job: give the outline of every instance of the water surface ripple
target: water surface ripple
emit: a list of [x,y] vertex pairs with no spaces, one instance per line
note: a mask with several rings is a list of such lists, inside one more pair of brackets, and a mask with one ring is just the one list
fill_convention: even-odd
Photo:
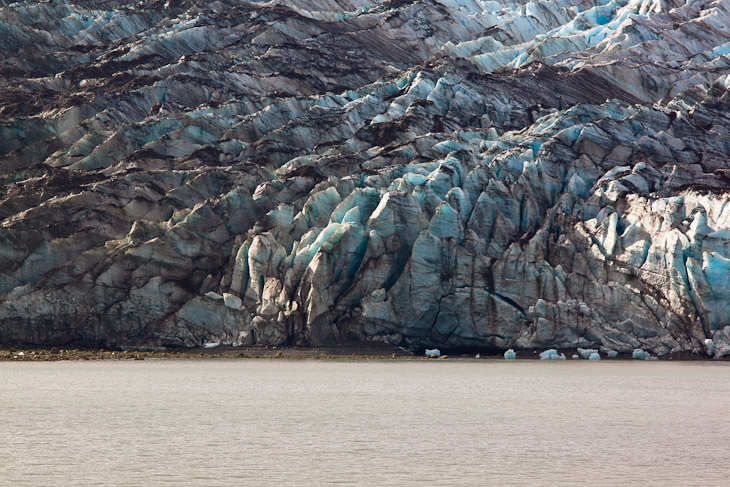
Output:
[[117,486],[415,486],[528,485],[532,486],[637,485],[730,486],[727,464],[730,440],[730,364],[709,363],[565,362],[560,363],[479,361],[470,362],[328,361],[217,361],[0,363],[0,485]]

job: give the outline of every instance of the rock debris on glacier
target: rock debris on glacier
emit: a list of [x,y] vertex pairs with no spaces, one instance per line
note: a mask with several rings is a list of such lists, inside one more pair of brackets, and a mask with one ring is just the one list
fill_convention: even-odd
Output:
[[690,351],[730,355],[730,208],[730,3],[721,0],[501,1],[463,0],[194,1],[0,2],[0,286],[0,342],[101,344],[107,346],[136,342],[160,345],[247,344],[330,344],[360,339],[381,339],[411,348],[598,348],[626,353]]

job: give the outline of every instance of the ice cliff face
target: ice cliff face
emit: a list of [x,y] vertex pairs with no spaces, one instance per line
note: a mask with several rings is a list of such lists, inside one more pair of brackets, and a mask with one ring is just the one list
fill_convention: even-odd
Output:
[[730,353],[730,3],[722,0],[507,1],[455,0],[134,1],[0,2],[0,342],[195,345],[214,340],[237,344],[324,344],[356,339],[382,339],[413,348],[436,345],[445,348],[605,347],[626,352],[640,347],[659,354],[682,350],[703,351],[709,338],[718,357]]

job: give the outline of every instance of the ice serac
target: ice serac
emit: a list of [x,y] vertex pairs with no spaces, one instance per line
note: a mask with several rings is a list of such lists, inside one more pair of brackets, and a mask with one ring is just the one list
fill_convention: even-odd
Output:
[[289,344],[316,345],[367,339],[385,340],[411,349],[582,349],[658,355],[684,350],[721,357],[730,353],[730,3],[716,0],[507,1],[198,1],[0,2],[0,284],[0,343],[119,345]]

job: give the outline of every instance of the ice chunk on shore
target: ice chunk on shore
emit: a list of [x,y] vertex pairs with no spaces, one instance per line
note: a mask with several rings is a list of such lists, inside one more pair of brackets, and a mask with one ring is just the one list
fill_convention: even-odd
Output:
[[441,353],[439,349],[426,349],[424,354],[428,357],[437,358],[441,356]]
[[219,342],[208,342],[204,344],[204,348],[207,349],[215,348],[219,346],[220,346],[221,343]]
[[588,349],[578,348],[577,350],[580,355],[585,359],[589,359],[592,354],[597,353],[597,350],[593,349]]
[[512,349],[510,349],[505,352],[504,353],[504,358],[507,360],[515,360],[516,358],[516,354],[514,350]]
[[553,355],[557,355],[557,351],[554,349],[550,349],[540,353],[540,359],[543,360],[549,359]]
[[564,354],[558,354],[556,349],[550,349],[540,353],[540,359],[543,360],[566,360],[566,358]]
[[599,353],[595,352],[588,357],[588,360],[601,360]]
[[714,355],[715,349],[715,345],[713,340],[711,339],[705,339],[705,344],[708,356],[712,357]]
[[615,350],[607,350],[607,356],[610,358],[615,358],[618,356],[618,352]]
[[634,349],[634,350],[632,354],[632,358],[636,360],[645,360],[647,355],[648,355],[646,352],[641,349]]

